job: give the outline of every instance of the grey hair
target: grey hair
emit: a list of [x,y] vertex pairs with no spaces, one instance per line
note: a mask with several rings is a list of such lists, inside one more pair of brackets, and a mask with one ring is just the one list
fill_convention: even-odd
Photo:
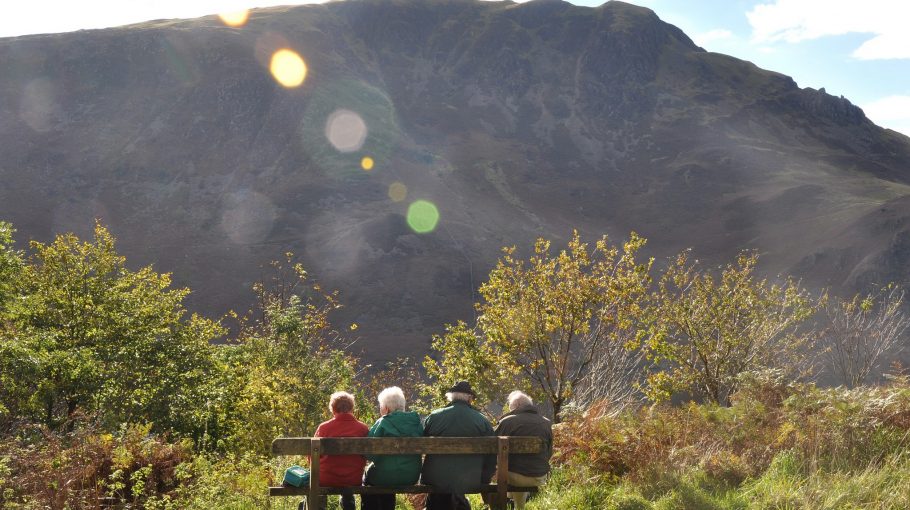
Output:
[[521,407],[529,405],[533,405],[533,399],[525,393],[517,390],[510,393],[507,399],[509,410],[513,411]]
[[461,392],[447,392],[446,397],[449,402],[452,402],[458,400],[470,403],[473,398],[472,394]]
[[385,407],[390,413],[397,410],[404,411],[406,406],[406,400],[401,387],[393,386],[382,390],[377,397],[380,407]]
[[354,396],[347,392],[343,391],[339,391],[332,394],[330,398],[329,408],[332,413],[349,413],[353,412],[355,405]]

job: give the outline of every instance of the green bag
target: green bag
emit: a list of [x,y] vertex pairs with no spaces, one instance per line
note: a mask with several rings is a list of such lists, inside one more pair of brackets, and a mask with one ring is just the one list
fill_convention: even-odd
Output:
[[310,472],[304,468],[295,465],[286,469],[283,482],[286,485],[291,485],[297,487],[308,485],[310,480]]

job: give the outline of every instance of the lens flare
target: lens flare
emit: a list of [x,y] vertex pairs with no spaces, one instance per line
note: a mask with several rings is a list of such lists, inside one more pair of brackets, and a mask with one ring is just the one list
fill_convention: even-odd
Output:
[[388,195],[392,201],[397,202],[401,202],[405,200],[407,196],[407,187],[402,183],[398,182],[394,182],[389,186]]
[[371,171],[374,166],[374,161],[371,157],[367,156],[362,158],[361,163],[361,167],[366,171]]
[[229,12],[219,13],[218,16],[225,25],[232,27],[241,27],[248,21],[249,15],[249,10],[247,9]]
[[292,50],[284,48],[277,51],[272,55],[270,67],[271,72],[276,81],[285,87],[290,88],[296,87],[302,84],[307,74],[307,67],[304,61],[299,54]]
[[327,120],[325,130],[325,135],[336,150],[343,153],[353,152],[359,150],[362,146],[367,135],[367,127],[361,116],[356,113],[349,110],[339,109],[330,114]]
[[276,207],[268,197],[260,193],[250,190],[242,190],[225,196],[222,205],[221,222],[220,227],[234,243],[247,245],[261,242],[266,239],[273,228],[277,215]]
[[31,81],[26,85],[22,95],[19,112],[19,118],[33,130],[37,132],[46,132],[52,129],[57,123],[59,109],[55,98],[56,92],[52,82],[45,78],[38,78]]
[[437,207],[431,202],[424,200],[417,200],[409,206],[407,214],[407,221],[409,226],[417,233],[428,233],[433,231],[437,225],[439,218],[439,213]]

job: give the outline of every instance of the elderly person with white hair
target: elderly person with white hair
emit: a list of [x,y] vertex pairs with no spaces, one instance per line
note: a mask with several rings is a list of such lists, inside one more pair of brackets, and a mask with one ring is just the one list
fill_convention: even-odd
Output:
[[[423,435],[423,426],[417,413],[406,411],[406,400],[401,388],[395,386],[383,389],[377,397],[381,416],[369,430],[368,437],[419,437]],[[367,457],[373,462],[368,468],[364,477],[364,485],[391,486],[415,485],[419,477],[421,468],[421,455],[377,455]],[[361,510],[395,510],[395,494],[369,495],[364,494],[361,499]]]
[[[427,455],[423,464],[422,483],[429,485],[440,491],[428,494],[426,510],[470,510],[470,505],[463,494],[475,490],[490,481],[495,470],[496,455],[466,455],[449,454],[445,455]],[[468,382],[460,381],[447,391],[446,395],[450,405],[434,411],[426,418],[424,426],[424,436],[460,437],[493,436],[493,428],[489,421],[469,404],[476,395]]]
[[[513,391],[508,397],[508,405],[510,412],[501,417],[496,429],[496,436],[538,436],[544,441],[544,447],[539,454],[509,454],[509,461],[508,484],[516,486],[528,487],[543,485],[550,470],[549,461],[552,451],[552,423],[546,418],[541,416],[531,397],[520,391]],[[528,492],[508,493],[514,501],[516,510],[523,509]]]

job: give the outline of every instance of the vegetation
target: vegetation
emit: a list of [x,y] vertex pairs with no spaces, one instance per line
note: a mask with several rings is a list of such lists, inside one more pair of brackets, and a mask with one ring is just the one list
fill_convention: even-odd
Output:
[[910,380],[896,377],[888,386],[852,390],[786,382],[780,371],[745,373],[729,407],[692,403],[679,407],[663,404],[627,412],[617,416],[571,420],[557,433],[556,473],[530,508],[742,509],[751,508],[906,508],[910,501],[905,482],[910,466],[906,453],[910,434]]
[[852,388],[863,384],[872,372],[889,353],[901,350],[905,334],[910,324],[910,320],[903,308],[904,300],[904,292],[899,286],[889,285],[877,292],[864,295],[857,294],[850,300],[835,299],[828,308],[829,325],[824,336],[825,344],[824,352],[834,371],[846,386]]
[[[492,388],[500,399],[502,387],[522,387],[550,405],[553,417],[559,422],[561,408],[573,398],[575,389],[586,380],[593,368],[615,351],[614,346],[633,347],[637,344],[646,316],[646,296],[650,282],[649,273],[652,261],[637,263],[634,257],[646,241],[635,234],[620,248],[610,245],[606,236],[599,240],[591,252],[575,231],[566,249],[551,256],[549,240],[539,239],[534,247],[534,253],[528,261],[516,259],[514,247],[508,248],[479,291],[484,300],[477,305],[478,314],[476,327],[470,329],[464,322],[449,327],[445,335],[435,339],[434,348],[442,355],[438,362],[428,359],[425,365],[431,376],[448,382],[463,379],[475,382],[489,394]],[[621,372],[610,367],[602,367],[601,378]],[[610,387],[596,378],[587,381],[590,386]]]
[[92,415],[111,428],[122,422],[155,422],[157,430],[196,434],[205,426],[198,412],[210,396],[207,381],[217,370],[210,353],[210,342],[223,332],[215,322],[193,315],[188,317],[182,303],[188,289],[170,289],[170,276],[155,273],[149,266],[133,272],[125,267],[125,259],[115,253],[113,237],[99,224],[93,242],[82,242],[72,235],[61,235],[51,244],[32,243],[33,255],[19,270],[9,287],[0,354],[0,366],[4,367],[4,393],[11,394],[1,403],[8,412],[1,420],[24,419],[56,430],[78,410]]
[[[619,247],[602,238],[591,247],[574,234],[565,249],[552,253],[549,241],[539,240],[527,260],[508,247],[480,291],[477,322],[452,324],[432,342],[436,352],[420,366],[401,359],[370,376],[345,349],[345,337],[331,326],[331,313],[341,306],[335,293],[324,291],[291,256],[272,264],[270,278],[255,285],[252,310],[216,321],[187,313],[183,301],[190,290],[172,288],[170,278],[150,267],[129,270],[110,233],[98,224],[91,242],[62,234],[49,244],[33,243],[26,252],[14,248],[11,225],[0,223],[0,508],[98,508],[102,503],[147,509],[296,507],[296,500],[269,501],[264,488],[278,480],[286,464],[267,458],[268,444],[278,435],[309,435],[327,415],[327,395],[340,388],[360,393],[359,418],[371,422],[374,395],[383,385],[401,384],[416,409],[428,410],[454,380],[468,379],[481,391],[479,401],[493,416],[506,393],[517,387],[533,393],[557,421],[553,476],[529,507],[587,509],[910,508],[908,441],[910,437],[910,379],[897,373],[885,385],[863,386],[870,373],[901,347],[908,324],[901,307],[903,293],[895,287],[846,300],[811,295],[790,278],[767,281],[756,276],[757,255],[745,252],[733,263],[712,270],[698,267],[683,252],[656,275],[653,260],[635,260],[645,240],[633,234]],[[826,360],[847,386],[822,389],[800,377],[815,368],[814,359]],[[832,318],[821,331],[809,322],[823,310]],[[398,508],[411,508],[403,497]]]
[[734,264],[729,264],[721,269],[719,278],[689,263],[687,253],[677,257],[660,279],[655,298],[660,314],[660,331],[650,339],[648,346],[656,360],[666,360],[669,364],[669,370],[656,372],[649,377],[650,395],[654,400],[667,399],[673,391],[686,391],[719,404],[727,405],[738,384],[738,375],[748,371],[773,368],[789,371],[789,377],[799,377],[812,368],[805,363],[815,333],[801,326],[818,308],[808,293],[789,277],[781,284],[773,284],[755,276],[757,254],[741,253]]

